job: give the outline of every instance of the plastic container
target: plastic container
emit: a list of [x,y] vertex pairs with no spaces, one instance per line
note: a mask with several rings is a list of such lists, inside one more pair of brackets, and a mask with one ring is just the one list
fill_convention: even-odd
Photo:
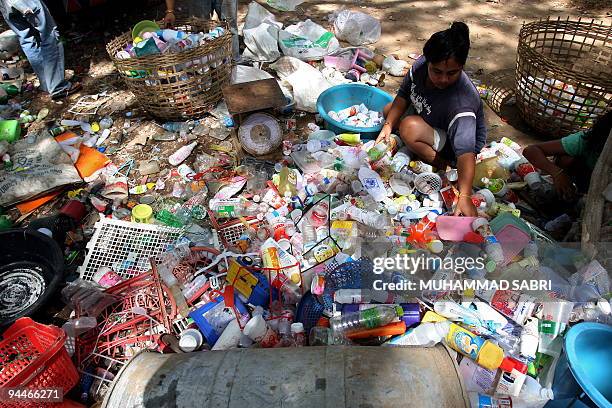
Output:
[[[65,347],[66,335],[64,331],[55,326],[48,326],[37,323],[29,318],[20,318],[4,332],[0,344],[0,365],[2,369],[0,373],[0,387],[25,387],[35,389],[39,389],[56,387],[62,389],[64,395],[79,382],[79,375]],[[41,403],[21,401],[19,406],[26,407],[39,407]],[[17,352],[19,358],[14,358]]]
[[507,225],[499,230],[495,235],[502,248],[504,257],[504,264],[509,264],[516,255],[520,254],[530,241],[530,235],[514,225]]
[[497,235],[506,225],[512,225],[520,229],[527,234],[531,236],[531,229],[527,223],[521,219],[513,215],[509,212],[503,212],[490,221],[490,227],[493,233]]
[[[562,354],[556,369],[552,388],[556,399],[573,398],[579,398],[589,406],[595,404],[599,407],[608,407],[612,405],[612,366],[610,362],[612,358],[612,326],[595,323],[581,323],[572,327],[565,336],[564,347],[566,353]],[[581,398],[583,392],[587,395]]]
[[445,216],[441,215],[436,218],[436,228],[439,236],[442,240],[458,242],[463,241],[466,234],[472,231],[472,224],[476,217],[454,216]]
[[0,140],[5,140],[12,143],[19,139],[21,135],[21,128],[18,120],[0,120]]
[[375,126],[366,128],[362,128],[346,125],[332,119],[328,114],[329,111],[338,111],[353,105],[365,104],[371,110],[382,112],[385,105],[393,101],[393,97],[380,89],[363,84],[342,84],[330,88],[319,95],[317,102],[317,110],[323,120],[324,120],[326,129],[330,130],[337,134],[344,133],[360,133],[363,139],[375,139],[382,128],[382,124]]

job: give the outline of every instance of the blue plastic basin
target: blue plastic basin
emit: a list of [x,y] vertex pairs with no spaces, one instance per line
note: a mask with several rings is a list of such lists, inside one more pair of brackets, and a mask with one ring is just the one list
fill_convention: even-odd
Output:
[[375,139],[378,135],[382,127],[382,124],[373,127],[361,128],[345,125],[329,117],[328,111],[338,111],[354,105],[364,104],[371,110],[375,110],[382,113],[384,106],[393,100],[393,97],[381,89],[362,84],[352,83],[354,84],[344,84],[335,86],[328,89],[319,95],[317,102],[317,109],[325,123],[325,128],[337,134],[344,133],[360,133],[363,139]]
[[570,395],[561,395],[571,388],[570,381],[563,374],[568,368],[581,390],[577,390],[580,395],[582,390],[590,400],[584,401],[589,407],[591,401],[599,408],[612,407],[612,326],[596,323],[580,323],[570,329],[565,337],[565,356],[567,360],[567,367],[562,357],[555,371],[555,381],[553,385],[553,392],[557,395],[555,388],[559,388],[558,396],[566,398]]

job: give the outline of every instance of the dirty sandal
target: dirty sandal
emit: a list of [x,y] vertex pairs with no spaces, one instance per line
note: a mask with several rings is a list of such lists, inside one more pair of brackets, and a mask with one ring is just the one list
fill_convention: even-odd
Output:
[[74,82],[76,83],[72,83],[70,87],[66,90],[58,93],[54,95],[52,95],[52,99],[55,100],[59,99],[64,98],[81,90],[83,86],[78,82]]

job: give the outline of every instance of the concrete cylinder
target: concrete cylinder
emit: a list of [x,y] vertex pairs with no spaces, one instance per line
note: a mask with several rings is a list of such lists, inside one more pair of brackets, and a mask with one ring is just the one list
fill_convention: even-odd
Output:
[[241,349],[180,354],[164,354],[145,352],[138,354],[120,371],[102,405],[106,408],[124,408],[128,407],[149,408],[178,407],[245,408],[249,407],[334,408],[414,407],[423,408],[469,408],[469,401],[455,362],[445,347],[440,345],[432,348],[338,346],[267,349]]

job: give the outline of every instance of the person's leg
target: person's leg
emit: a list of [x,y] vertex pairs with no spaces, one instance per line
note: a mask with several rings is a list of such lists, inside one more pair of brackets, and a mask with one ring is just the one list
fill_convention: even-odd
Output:
[[9,18],[5,20],[19,36],[22,47],[34,71],[37,75],[41,85],[41,89],[53,95],[61,93],[69,89],[71,85],[64,77],[64,53],[63,46],[60,42],[56,24],[44,3],[36,0],[36,6],[32,8],[32,13],[27,13],[25,16],[15,10],[9,11]]
[[449,162],[438,153],[443,147],[445,140],[440,140],[446,136],[442,135],[428,124],[418,115],[409,115],[402,120],[399,127],[400,137],[409,149],[420,157],[424,161],[440,169],[445,169]]
[[232,35],[232,58],[235,62],[240,58],[239,51],[239,40],[237,22],[237,8],[238,0],[214,0],[214,9],[221,20],[225,20],[228,24]]
[[208,20],[210,20],[212,16],[213,8],[213,0],[186,0],[185,4],[187,8],[189,15],[192,16]]

